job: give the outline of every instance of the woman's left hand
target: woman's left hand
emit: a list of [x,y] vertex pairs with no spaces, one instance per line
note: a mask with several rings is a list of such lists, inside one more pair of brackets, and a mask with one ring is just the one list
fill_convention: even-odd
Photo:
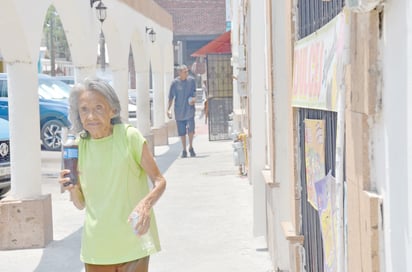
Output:
[[[150,227],[150,223],[151,219],[150,215],[151,207],[145,200],[141,200],[138,204],[133,211],[137,213],[139,216],[138,221],[136,225],[134,228],[138,236],[144,235],[149,229]],[[129,216],[129,223],[131,219],[129,214]]]
[[[149,177],[153,184],[153,188],[136,206],[132,212],[137,212],[139,216],[137,224],[135,227],[138,236],[145,234],[149,229],[151,221],[151,210],[153,206],[157,201],[160,197],[164,191],[166,186],[166,182],[164,178],[161,174],[153,157],[148,147],[147,143],[144,143],[143,147],[141,163],[142,167]],[[130,221],[130,215],[129,218]]]

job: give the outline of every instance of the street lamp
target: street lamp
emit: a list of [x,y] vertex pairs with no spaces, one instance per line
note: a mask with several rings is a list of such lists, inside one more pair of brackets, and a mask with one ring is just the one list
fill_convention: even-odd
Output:
[[149,38],[149,40],[153,43],[155,42],[156,38],[156,33],[153,29],[152,27],[145,27],[146,33],[148,34]]
[[[103,4],[102,0],[90,0],[90,4],[91,8],[93,7],[95,2],[99,2],[95,8],[96,10],[96,15],[98,20],[103,24],[107,16],[107,7]],[[101,68],[104,72],[105,68],[105,61],[106,63],[105,56],[105,40],[104,35],[102,29],[101,30],[99,42],[100,46],[100,62]]]
[[93,7],[95,2],[99,2],[97,6],[95,7],[96,9],[96,15],[98,19],[101,23],[103,23],[107,16],[107,8],[103,3],[101,0],[90,0],[90,6]]

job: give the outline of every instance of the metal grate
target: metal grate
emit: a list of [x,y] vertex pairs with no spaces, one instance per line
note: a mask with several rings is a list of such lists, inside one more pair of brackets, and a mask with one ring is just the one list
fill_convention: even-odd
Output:
[[340,13],[343,8],[345,4],[345,0],[332,0],[328,1],[316,0],[298,0],[298,25],[299,27],[298,31],[299,35],[298,39],[301,39],[309,35],[319,29],[333,19],[336,15]]
[[212,54],[207,56],[207,73],[208,81],[207,79],[208,93],[208,97],[233,97],[233,69],[231,65],[231,54]]
[[333,176],[335,176],[336,133],[337,113],[335,112],[324,111],[309,109],[299,109],[299,127],[301,172],[300,177],[302,189],[301,200],[301,204],[302,226],[301,233],[304,237],[304,245],[306,257],[306,262],[305,264],[307,272],[314,272],[323,271],[324,264],[323,251],[323,244],[320,224],[318,212],[307,200],[306,172],[305,153],[305,129],[304,120],[307,118],[325,120],[325,176],[330,169]]
[[208,99],[208,119],[209,139],[210,141],[217,140],[224,140],[231,139],[229,128],[229,115],[233,110],[233,69],[231,65],[231,54],[211,54],[207,56],[207,77]]
[[229,124],[230,120],[229,115],[233,110],[233,97],[226,97],[218,98],[209,98],[208,102],[209,112],[209,140],[211,141],[222,140],[226,140],[231,139],[229,128]]

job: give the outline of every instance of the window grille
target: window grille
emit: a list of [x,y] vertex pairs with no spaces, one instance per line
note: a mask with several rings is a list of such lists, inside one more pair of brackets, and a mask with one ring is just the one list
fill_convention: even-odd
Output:
[[337,113],[333,112],[301,108],[303,109],[299,109],[299,126],[300,160],[300,177],[302,189],[301,200],[301,214],[302,218],[301,233],[304,237],[305,259],[306,263],[305,264],[307,272],[314,272],[323,271],[324,267],[323,243],[319,218],[318,211],[308,202],[306,174],[305,151],[305,119],[314,119],[325,120],[325,175],[331,170],[332,176],[335,176],[336,135],[337,119]]
[[298,39],[301,39],[311,34],[319,29],[333,19],[336,15],[340,13],[343,8],[345,4],[345,0],[332,0],[328,1],[316,0],[298,0],[298,28],[299,28],[297,32],[299,35]]

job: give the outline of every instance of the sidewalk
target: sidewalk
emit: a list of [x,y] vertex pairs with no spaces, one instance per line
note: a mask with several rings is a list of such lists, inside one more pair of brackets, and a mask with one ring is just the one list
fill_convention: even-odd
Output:
[[[203,120],[198,120],[197,135],[193,143],[198,157],[181,159],[181,146],[179,137],[169,138],[169,146],[155,147],[155,153],[157,162],[167,181],[167,187],[165,193],[155,207],[162,248],[161,252],[151,257],[150,272],[232,272],[264,272],[271,271],[268,251],[256,251],[252,231],[252,188],[247,178],[238,176],[238,168],[233,165],[231,141],[221,141],[209,142],[206,128]],[[80,240],[84,212],[74,208],[68,200],[68,194],[61,194],[56,180],[59,167],[58,155],[53,163],[54,154],[43,162],[43,193],[52,193],[53,208],[54,240],[45,249],[33,249],[6,251],[0,251],[0,271],[15,272],[26,272],[30,271],[41,272],[84,272],[83,264],[79,261]]]

